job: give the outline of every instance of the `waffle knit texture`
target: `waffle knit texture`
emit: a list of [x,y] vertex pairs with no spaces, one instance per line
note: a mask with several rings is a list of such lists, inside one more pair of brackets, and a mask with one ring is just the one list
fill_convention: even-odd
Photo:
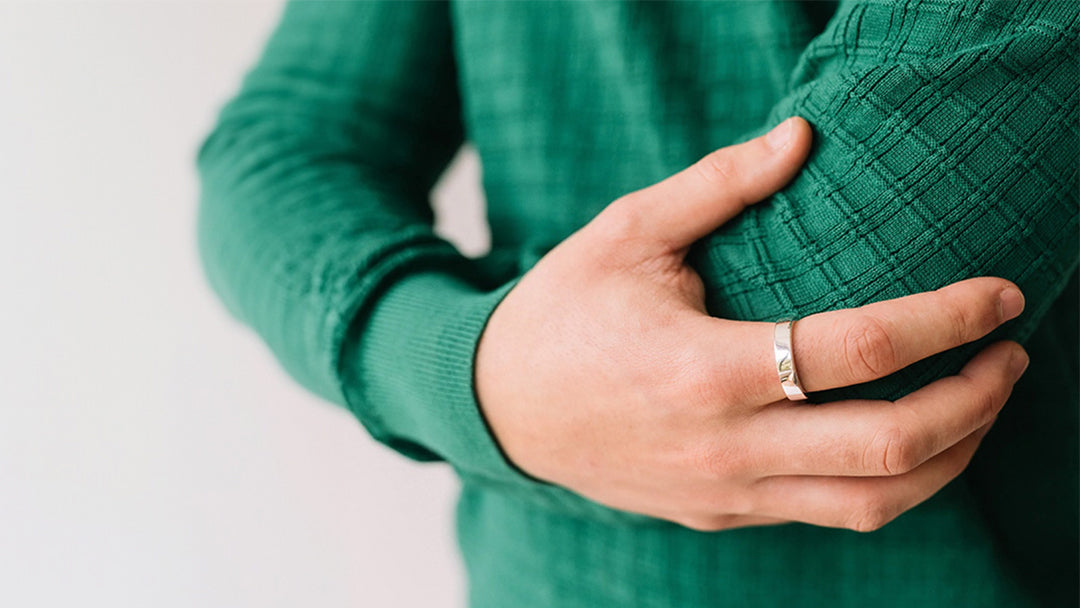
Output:
[[[313,392],[352,411],[374,438],[413,459],[447,461],[464,480],[456,518],[474,608],[804,606],[855,607],[1064,606],[1077,604],[1077,483],[1078,39],[1080,3],[1069,0],[846,0],[836,3],[759,2],[292,2],[197,153],[201,192],[197,242],[209,281],[232,315],[255,330],[294,378]],[[1029,349],[1032,365],[966,473],[930,500],[869,535],[798,525],[704,533],[600,506],[562,488],[523,476],[501,453],[476,404],[472,381],[474,349],[487,318],[506,292],[542,255],[620,195],[658,181],[715,149],[758,135],[791,114],[806,117],[815,130],[815,147],[803,171],[788,187],[694,246],[689,259],[705,280],[709,312],[734,319],[771,320],[854,306],[931,289],[971,276],[998,275],[1019,283],[1029,303],[1024,314],[987,339],[937,356],[877,382],[821,395],[894,398],[956,370],[990,339],[1017,338]],[[485,257],[467,259],[433,233],[429,189],[466,139],[480,152],[493,247]]]

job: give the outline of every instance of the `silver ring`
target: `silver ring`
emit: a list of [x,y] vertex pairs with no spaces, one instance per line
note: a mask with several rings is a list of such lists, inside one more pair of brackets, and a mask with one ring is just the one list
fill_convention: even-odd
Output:
[[800,385],[793,354],[791,337],[794,320],[781,320],[776,323],[774,329],[774,351],[777,371],[781,385],[788,399],[793,401],[806,400],[807,396]]

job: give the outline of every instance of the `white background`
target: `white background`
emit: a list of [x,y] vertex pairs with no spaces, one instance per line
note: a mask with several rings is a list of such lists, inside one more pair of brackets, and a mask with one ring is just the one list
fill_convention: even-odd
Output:
[[[280,13],[281,2],[0,2],[0,607],[293,607],[395,606],[433,608],[463,605],[465,588],[451,529],[456,482],[444,465],[415,465],[374,442],[348,413],[307,394],[285,375],[255,334],[229,317],[205,284],[195,248],[194,222],[198,192],[194,154],[221,104],[233,93]],[[472,253],[484,248],[475,156],[467,153],[439,196],[439,208],[455,210],[442,226]]]

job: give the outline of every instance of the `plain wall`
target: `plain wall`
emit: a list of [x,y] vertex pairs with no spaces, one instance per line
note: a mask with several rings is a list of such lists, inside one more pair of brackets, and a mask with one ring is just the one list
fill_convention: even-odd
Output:
[[[393,606],[435,608],[462,605],[466,589],[451,530],[457,483],[446,466],[413,464],[373,441],[350,414],[305,392],[288,378],[255,334],[229,317],[206,285],[195,249],[194,221],[198,194],[194,155],[221,104],[235,91],[280,13],[281,2],[0,2],[0,428],[0,606],[295,607]],[[441,227],[472,254],[485,248],[476,156],[466,152],[438,193]]]

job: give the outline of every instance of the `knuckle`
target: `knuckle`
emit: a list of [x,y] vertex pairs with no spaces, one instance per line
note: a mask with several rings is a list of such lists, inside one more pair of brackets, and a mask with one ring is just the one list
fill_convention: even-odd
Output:
[[975,304],[967,303],[941,296],[938,303],[939,310],[946,316],[949,330],[955,344],[962,344],[988,333],[1001,323],[1001,316],[996,299],[983,297],[978,299]]
[[983,389],[978,389],[974,396],[974,405],[979,421],[985,421],[989,420],[996,415],[1005,401],[1005,395],[1010,388],[1006,385]]
[[725,446],[707,445],[697,451],[692,468],[703,473],[711,479],[728,479],[738,477],[748,473],[751,467],[749,460],[746,456],[745,450],[740,450],[732,446]]
[[968,341],[974,333],[973,329],[978,323],[976,322],[979,316],[977,313],[969,311],[953,302],[949,300],[945,300],[939,303],[939,309],[947,320],[948,330],[954,344],[962,344]]
[[714,184],[729,184],[738,180],[740,172],[736,158],[726,150],[719,150],[706,155],[694,164],[695,170],[704,181]]
[[729,376],[722,370],[713,369],[713,366],[697,364],[691,364],[686,371],[686,387],[691,393],[691,399],[702,407],[713,408],[721,407],[731,402],[730,387],[725,379]]
[[637,239],[642,235],[647,221],[641,209],[641,205],[632,193],[621,197],[606,207],[591,223],[591,227],[594,237],[600,240],[603,244],[617,248],[627,244]]
[[857,507],[851,514],[845,527],[857,532],[872,532],[880,529],[893,520],[897,516],[896,509],[881,497],[875,494],[870,494],[862,499]]
[[968,336],[968,341],[989,333],[1001,324],[1003,314],[996,301],[992,299],[984,299],[983,304],[973,316],[969,324],[969,328],[971,331]]
[[902,474],[912,470],[919,464],[912,434],[901,426],[886,426],[877,432],[870,442],[864,455],[864,469],[871,473],[881,473],[891,476]]
[[844,360],[853,378],[876,377],[881,376],[893,370],[897,363],[897,357],[894,341],[887,327],[881,320],[868,315],[864,315],[857,318],[845,331],[842,344]]
[[719,453],[710,446],[706,446],[698,449],[692,453],[690,466],[691,470],[702,473],[711,478],[723,476],[726,471],[725,460]]
[[675,523],[694,530],[702,532],[718,532],[732,527],[733,520],[731,517],[723,515],[708,515],[704,516],[692,516],[682,517],[676,520]]
[[960,403],[965,403],[972,422],[984,423],[994,417],[1004,405],[1011,388],[1003,377],[998,382],[986,383],[979,382],[974,379],[965,377],[963,386],[966,396],[961,397]]
[[745,516],[758,512],[756,501],[753,497],[751,492],[747,490],[731,490],[726,492],[724,497],[718,504],[723,507],[723,511],[728,517]]

